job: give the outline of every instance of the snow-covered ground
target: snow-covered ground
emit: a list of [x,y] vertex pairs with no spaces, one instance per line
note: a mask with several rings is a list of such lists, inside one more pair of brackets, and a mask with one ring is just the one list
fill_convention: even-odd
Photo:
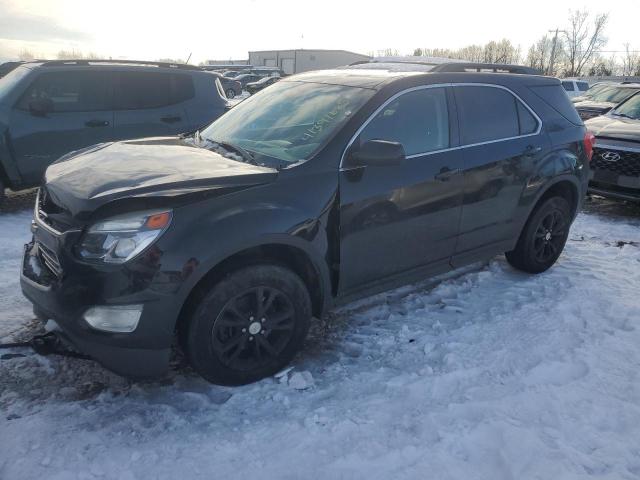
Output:
[[[560,263],[543,275],[531,276],[512,270],[502,258],[458,272],[439,282],[430,281],[351,304],[316,326],[306,348],[286,375],[241,388],[211,387],[187,369],[174,370],[166,381],[131,384],[88,361],[34,356],[0,360],[0,479],[215,479],[219,478],[328,479],[570,479],[592,477],[611,479],[640,479],[640,243],[640,226],[640,216],[608,216],[598,211],[579,215]],[[22,245],[29,235],[30,211],[0,215],[0,341],[20,336],[31,318],[29,304],[21,298],[17,278]]]

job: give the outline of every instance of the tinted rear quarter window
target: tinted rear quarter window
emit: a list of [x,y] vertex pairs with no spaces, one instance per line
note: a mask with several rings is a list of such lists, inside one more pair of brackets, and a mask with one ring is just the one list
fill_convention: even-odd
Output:
[[582,121],[566,93],[558,83],[557,85],[545,85],[529,87],[531,91],[561,115],[575,125],[582,125]]
[[60,113],[65,112],[99,111],[110,109],[108,94],[109,90],[108,77],[103,72],[70,70],[62,72],[48,72],[38,75],[21,98],[17,108],[28,110],[30,102],[36,100],[43,100],[49,102],[52,112]]
[[494,87],[476,86],[461,86],[454,88],[460,127],[462,144],[466,145],[508,138],[519,136],[519,121],[516,103],[517,99],[506,90]]

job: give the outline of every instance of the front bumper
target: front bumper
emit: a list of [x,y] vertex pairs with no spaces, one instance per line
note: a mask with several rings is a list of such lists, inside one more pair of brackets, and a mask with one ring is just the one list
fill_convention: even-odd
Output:
[[590,175],[590,179],[588,188],[588,192],[594,194],[623,200],[636,201],[640,201],[640,177],[632,177],[618,174],[610,171],[592,169]]
[[[167,292],[158,287],[157,278],[160,272],[153,262],[153,249],[129,265],[103,267],[83,264],[75,259],[70,251],[70,245],[76,242],[78,232],[69,232],[58,235],[34,224],[34,239],[25,247],[21,273],[21,286],[23,293],[39,311],[56,321],[63,331],[65,337],[74,345],[77,350],[90,356],[115,373],[129,377],[155,377],[165,373],[168,367],[179,303],[171,291]],[[143,304],[143,311],[137,328],[132,333],[115,333],[100,331],[89,326],[82,316],[88,309],[97,305],[126,305]]]

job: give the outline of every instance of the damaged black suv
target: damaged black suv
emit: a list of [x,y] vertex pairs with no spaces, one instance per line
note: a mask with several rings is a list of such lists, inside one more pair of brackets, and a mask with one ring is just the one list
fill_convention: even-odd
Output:
[[593,142],[557,79],[528,75],[473,72],[394,72],[381,70],[345,69],[307,73],[284,79],[238,105],[208,127],[190,136],[153,138],[102,144],[66,155],[48,168],[35,205],[32,243],[26,244],[20,285],[41,318],[54,318],[69,342],[115,372],[130,376],[154,376],[167,370],[173,339],[177,338],[194,368],[209,381],[222,384],[245,384],[273,374],[287,364],[302,345],[312,317],[320,317],[335,304],[437,274],[505,252],[512,266],[530,273],[544,272],[558,259],[586,191]]

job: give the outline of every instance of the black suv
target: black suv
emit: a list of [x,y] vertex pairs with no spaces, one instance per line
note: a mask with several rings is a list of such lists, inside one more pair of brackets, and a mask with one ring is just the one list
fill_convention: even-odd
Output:
[[228,103],[221,85],[215,76],[194,66],[153,62],[125,61],[72,60],[68,61],[36,61],[21,64],[0,81],[0,202],[5,186],[15,190],[38,185],[47,166],[68,152],[102,142],[160,135],[172,135],[192,131],[215,120],[228,109]]
[[166,371],[175,334],[194,368],[212,383],[243,384],[273,374],[287,364],[302,345],[312,317],[320,317],[335,304],[411,282],[505,252],[512,266],[530,273],[544,272],[558,259],[587,188],[592,140],[557,79],[528,75],[489,73],[432,73],[347,69],[306,73],[284,79],[244,101],[202,131],[188,137],[154,138],[99,145],[65,156],[48,169],[34,209],[33,242],[26,244],[20,285],[40,317],[55,319],[71,343],[119,374],[144,377]]
[[640,201],[640,94],[639,92],[607,114],[587,121],[586,126],[596,137],[589,190],[592,193],[636,202]]

